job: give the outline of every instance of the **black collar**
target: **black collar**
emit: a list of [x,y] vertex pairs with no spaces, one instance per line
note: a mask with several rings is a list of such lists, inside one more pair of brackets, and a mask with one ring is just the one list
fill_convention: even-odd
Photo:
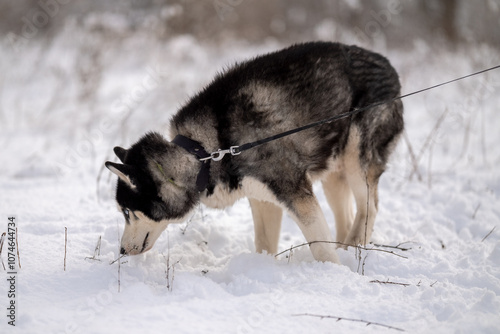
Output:
[[[181,147],[198,158],[198,160],[205,158],[210,157],[210,154],[206,152],[206,151],[200,143],[189,138],[181,135],[177,135],[171,142]],[[204,191],[207,187],[209,182],[209,177],[210,163],[211,159],[207,159],[209,160],[201,161],[202,165],[197,177],[196,184],[197,190],[200,192]]]

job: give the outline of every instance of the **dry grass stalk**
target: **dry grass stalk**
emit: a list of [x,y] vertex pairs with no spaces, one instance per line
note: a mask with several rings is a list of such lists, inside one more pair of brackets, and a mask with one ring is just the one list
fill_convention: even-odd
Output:
[[388,280],[386,281],[373,280],[369,282],[371,283],[386,284],[394,285],[398,285],[406,287],[411,285],[412,284],[404,283],[392,282]]
[[376,247],[385,248],[395,249],[403,251],[408,251],[412,249],[413,248],[405,248],[400,246],[406,244],[411,243],[415,243],[410,241],[404,241],[406,242],[399,243],[399,244],[395,246],[378,244],[375,243],[371,244]]
[[478,204],[475,209],[471,217],[473,220],[474,220],[479,209],[481,205],[481,203],[478,203]]
[[287,260],[289,264],[293,256],[293,245],[291,245],[289,251],[288,255],[287,256]]
[[65,227],[65,243],[64,260],[64,271],[66,271],[66,266],[67,250],[67,227]]
[[[182,235],[186,235],[185,234],[188,228],[192,223],[197,221],[200,220],[204,223],[205,221],[205,216],[204,214],[202,205],[200,204],[197,211],[193,213],[193,215],[186,221],[186,225],[184,227],[180,227],[180,228]],[[200,216],[200,218],[196,218],[196,216],[199,212]]]
[[[377,245],[377,247],[381,247],[379,248],[368,248],[365,246],[356,246],[356,250],[360,250],[375,251],[382,252],[394,255],[403,258],[407,259],[407,257],[396,253],[393,251],[386,250],[380,248],[388,248],[396,249],[402,251],[407,251],[411,249],[412,248],[400,248],[398,244],[398,246],[393,246]],[[275,257],[279,257],[278,256],[297,248],[305,246],[309,246],[316,243],[325,243],[336,244],[342,246],[348,247],[352,247],[354,246],[350,245],[344,243],[332,241],[311,241],[313,242],[308,242],[298,245],[289,248],[281,252],[276,254]]]
[[490,236],[496,228],[496,226],[494,227],[493,228],[481,241],[481,242],[485,242],[483,241]]
[[387,325],[375,322],[367,321],[366,320],[349,318],[335,316],[327,315],[320,315],[314,314],[305,313],[301,314],[294,314],[291,316],[305,316],[314,317],[322,319],[336,319],[337,321],[341,321],[341,320],[345,321],[358,322],[366,324],[366,326],[371,326],[369,325],[384,327],[386,328],[404,332],[405,330],[403,329]]
[[[173,285],[175,277],[175,265],[179,263],[181,261],[179,260],[177,261],[171,265],[170,264],[170,244],[168,230],[167,232],[167,246],[168,250],[167,254],[166,261],[167,266],[165,271],[167,284],[167,288],[170,293],[173,289]],[[170,271],[172,271],[172,275],[170,277]]]
[[418,180],[421,181],[422,177],[418,169],[418,161],[415,154],[412,146],[407,133],[406,131],[403,131],[403,137],[407,145],[410,158],[412,162],[412,166],[413,168],[409,177],[410,181],[414,173],[418,174],[417,175]]
[[427,171],[428,187],[430,189],[432,189],[432,171],[431,173],[432,167],[433,148],[434,145],[432,143],[429,147],[429,155]]
[[436,122],[433,128],[427,137],[419,152],[418,156],[415,156],[411,147],[409,139],[407,136],[406,132],[404,132],[405,140],[409,148],[411,158],[413,167],[408,179],[411,180],[414,174],[416,173],[419,181],[422,181],[422,177],[418,170],[418,164],[422,158],[425,152],[430,145],[433,144],[433,140],[436,136],[442,123],[446,117],[448,113],[448,109],[447,108],[440,116]]
[[91,257],[85,257],[85,259],[100,261],[102,261],[96,257],[100,256],[101,238],[101,236],[99,236],[94,252],[93,256]]
[[[110,261],[110,263],[108,264],[112,265],[117,262],[118,262],[118,292],[120,292],[121,288],[121,259],[127,255],[123,254],[120,254],[120,249],[121,249],[120,241],[120,237],[119,228],[117,229],[118,241],[118,253],[119,255],[117,259]],[[100,238],[98,241],[99,251],[99,255],[100,253]],[[118,219],[117,221],[117,228],[118,226]],[[127,261],[123,262],[126,263],[126,262]],[[97,250],[97,245],[96,248]]]
[[361,249],[359,252],[359,256],[358,271],[359,273],[359,266],[361,263],[361,275],[364,276],[365,274],[365,270],[364,272],[366,261],[366,260],[369,254],[367,253],[364,257],[362,263],[361,262]]
[[121,287],[121,261],[118,261],[118,293],[120,293]]
[[118,254],[120,254],[122,255],[119,256],[118,259],[118,279],[117,277],[118,283],[118,293],[120,293],[121,287],[121,262],[120,260],[124,255],[125,254],[121,254],[121,244],[120,238],[120,234],[119,230],[118,221],[117,222],[117,228],[118,246]]
[[127,255],[123,255],[123,254],[121,255],[116,259],[109,262],[110,266],[111,265],[117,262],[121,259]]

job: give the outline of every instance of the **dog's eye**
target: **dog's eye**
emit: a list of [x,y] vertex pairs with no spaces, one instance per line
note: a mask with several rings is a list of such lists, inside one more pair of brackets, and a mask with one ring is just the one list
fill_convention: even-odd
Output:
[[123,209],[123,213],[128,221],[129,217],[130,218],[129,214],[129,210],[127,209]]

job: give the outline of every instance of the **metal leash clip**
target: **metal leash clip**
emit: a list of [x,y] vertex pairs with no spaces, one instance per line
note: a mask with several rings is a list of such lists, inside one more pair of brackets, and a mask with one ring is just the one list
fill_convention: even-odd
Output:
[[239,151],[239,146],[231,146],[229,149],[219,150],[210,154],[210,157],[202,158],[198,160],[203,161],[208,160],[210,159],[214,161],[218,161],[222,160],[225,155],[226,154],[230,154],[234,156],[237,155],[241,154],[241,151]]

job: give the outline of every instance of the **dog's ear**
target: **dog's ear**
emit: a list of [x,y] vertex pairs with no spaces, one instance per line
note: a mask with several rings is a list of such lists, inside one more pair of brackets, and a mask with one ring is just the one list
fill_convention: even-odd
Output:
[[133,176],[135,172],[135,168],[132,166],[123,164],[119,164],[107,161],[105,165],[109,170],[115,174],[131,188],[134,189],[136,188],[136,184],[134,184],[133,180]]
[[125,159],[127,152],[127,150],[121,147],[117,147],[119,146],[113,148],[114,152],[121,162],[123,163]]

